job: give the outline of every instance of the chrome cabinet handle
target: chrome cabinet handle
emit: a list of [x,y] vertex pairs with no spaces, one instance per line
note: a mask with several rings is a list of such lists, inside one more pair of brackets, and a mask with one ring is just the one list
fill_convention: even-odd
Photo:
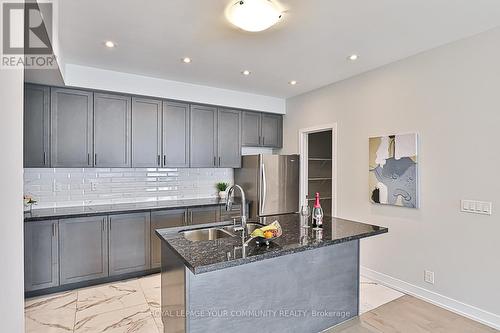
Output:
[[90,167],[91,164],[90,163],[90,153],[88,153],[87,156],[87,163]]
[[46,166],[46,153],[44,150],[43,155],[43,165]]
[[219,168],[221,164],[221,158],[219,155],[218,161],[219,165],[218,164]]
[[213,160],[213,165],[216,166],[216,158],[214,155]]
[[157,155],[157,165],[160,166],[161,162],[161,156],[159,155]]
[[94,156],[94,164],[97,165],[97,153],[95,153]]
[[163,166],[165,167],[167,163],[166,162],[166,155],[163,155]]
[[52,226],[52,236],[55,237],[56,233],[56,223],[53,223]]

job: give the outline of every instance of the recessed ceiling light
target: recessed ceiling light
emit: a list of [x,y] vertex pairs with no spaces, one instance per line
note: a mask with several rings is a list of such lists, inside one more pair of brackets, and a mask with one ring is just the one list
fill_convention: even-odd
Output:
[[297,81],[293,80],[288,82],[290,83],[288,84],[292,85],[296,85],[297,83]]
[[112,41],[105,41],[105,46],[109,48],[113,48],[117,45]]
[[185,58],[182,58],[182,62],[188,64],[189,62],[190,64],[192,60],[190,59],[192,58],[187,57],[183,57]]
[[252,73],[248,70],[243,70],[241,73],[246,76],[248,76]]
[[247,0],[235,1],[233,0],[226,9],[226,17],[232,24],[246,31],[255,32],[266,30],[278,22],[282,17],[282,12],[276,3],[271,0]]
[[359,57],[357,54],[353,54],[349,56],[348,59],[348,60],[352,61],[356,61]]

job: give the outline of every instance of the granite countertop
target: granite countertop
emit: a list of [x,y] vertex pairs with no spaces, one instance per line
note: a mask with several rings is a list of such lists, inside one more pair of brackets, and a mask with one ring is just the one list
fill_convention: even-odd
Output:
[[218,198],[206,198],[202,199],[190,199],[178,200],[158,201],[134,203],[115,204],[103,205],[96,205],[72,207],[49,208],[43,209],[33,209],[32,212],[24,212],[24,221],[26,222],[65,218],[84,217],[107,214],[111,213],[115,214],[131,212],[144,212],[157,210],[181,208],[221,205],[225,204],[225,201]]
[[283,235],[271,243],[269,247],[256,245],[255,241],[251,241],[243,254],[241,237],[222,238],[211,241],[191,241],[184,238],[178,231],[227,225],[227,222],[215,224],[173,228],[156,230],[161,239],[176,253],[184,263],[194,274],[198,274],[213,271],[275,257],[286,255],[372,236],[388,232],[388,228],[346,220],[339,218],[325,217],[323,230],[319,232],[309,228],[302,228],[300,221],[302,217],[296,214],[267,217],[259,223],[269,224],[278,219],[283,231]]

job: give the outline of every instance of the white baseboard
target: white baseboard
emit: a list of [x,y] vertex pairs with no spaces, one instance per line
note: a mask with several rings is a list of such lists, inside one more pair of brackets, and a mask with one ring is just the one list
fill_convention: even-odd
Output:
[[361,267],[361,275],[381,284],[406,294],[410,295],[446,309],[453,312],[491,327],[500,330],[500,316],[495,314],[478,308],[461,302],[442,295],[417,286],[362,266]]

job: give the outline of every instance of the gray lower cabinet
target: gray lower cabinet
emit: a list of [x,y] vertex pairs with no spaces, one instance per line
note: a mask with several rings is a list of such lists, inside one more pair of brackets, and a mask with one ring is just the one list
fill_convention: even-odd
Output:
[[131,167],[131,97],[111,94],[94,93],[94,166],[99,167]]
[[251,146],[253,147],[261,145],[261,131],[260,133],[261,125],[261,114],[256,112],[243,111],[242,114],[242,146]]
[[217,109],[213,107],[192,105],[190,112],[190,167],[217,167],[217,147],[216,143],[217,139]]
[[138,213],[114,215],[108,216],[109,236],[109,275],[116,275],[133,272],[148,270],[150,267],[150,212],[145,213]]
[[262,146],[267,147],[274,147],[278,148],[282,147],[282,116],[280,115],[267,114],[263,113],[261,121],[261,128]]
[[50,95],[50,87],[33,85],[25,85],[24,98],[24,167],[49,167],[49,153],[50,111],[49,107]]
[[65,219],[59,220],[60,279],[60,285],[65,284],[79,282],[108,276],[108,236],[107,217],[97,216],[99,217],[92,217]]
[[25,223],[24,238],[24,265],[25,269],[24,274],[25,291],[30,291],[59,286],[59,268],[58,245],[58,231],[57,229],[58,221],[44,221]]
[[240,111],[225,109],[219,109],[217,123],[218,128],[217,135],[217,145],[218,157],[217,166],[227,168],[241,168],[241,113]]
[[151,212],[151,268],[155,268],[160,267],[161,261],[161,241],[155,233],[155,229],[160,229],[173,227],[177,227],[181,226],[186,225],[186,209],[173,209],[175,210],[155,211]]
[[190,147],[189,140],[190,126],[189,105],[187,104],[170,102],[163,102],[162,139],[162,147],[163,152],[162,159],[162,167],[189,167],[190,161]]
[[220,207],[216,206],[206,206],[208,207],[190,208],[188,210],[188,224],[191,225],[210,223],[219,221],[220,211]]
[[93,166],[93,93],[91,92],[72,89],[58,88],[51,88],[50,129],[50,139],[51,167],[89,167]]
[[162,102],[159,100],[134,97],[132,100],[132,167],[161,167],[161,146],[162,128],[161,124],[162,114]]

